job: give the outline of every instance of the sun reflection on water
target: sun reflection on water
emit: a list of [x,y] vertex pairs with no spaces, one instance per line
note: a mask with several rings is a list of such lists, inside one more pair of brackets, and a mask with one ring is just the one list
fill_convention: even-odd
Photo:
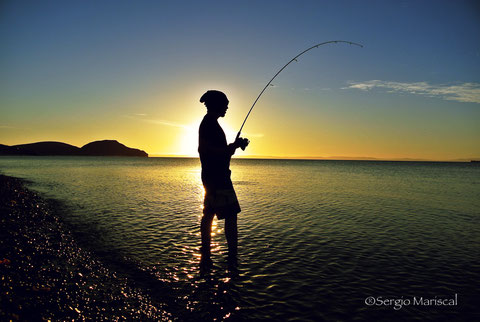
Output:
[[216,235],[216,233],[218,222],[215,216],[212,223],[212,228],[211,235],[212,237]]

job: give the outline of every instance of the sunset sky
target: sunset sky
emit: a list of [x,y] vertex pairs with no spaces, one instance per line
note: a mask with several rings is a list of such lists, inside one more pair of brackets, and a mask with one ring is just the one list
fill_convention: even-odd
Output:
[[198,126],[206,110],[198,99],[208,89],[218,89],[228,94],[230,105],[226,117],[220,120],[231,142],[256,97],[271,77],[295,55],[314,44],[337,39],[362,43],[364,48],[341,44],[327,45],[310,51],[282,72],[258,102],[243,130],[243,135],[252,140],[249,148],[238,156],[271,157],[326,157],[449,160],[480,158],[480,6],[477,1],[129,1],[6,1],[0,3],[0,143],[10,145],[42,141],[60,141],[79,146],[95,140],[114,139],[128,146],[143,149],[151,155],[196,155]]

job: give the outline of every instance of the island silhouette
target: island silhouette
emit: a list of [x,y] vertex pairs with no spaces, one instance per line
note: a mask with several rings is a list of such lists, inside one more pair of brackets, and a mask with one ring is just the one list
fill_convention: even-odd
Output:
[[80,148],[66,143],[52,141],[31,143],[11,146],[0,144],[0,155],[18,155],[41,156],[125,156],[148,157],[148,154],[142,150],[128,147],[115,140],[101,140],[88,143]]

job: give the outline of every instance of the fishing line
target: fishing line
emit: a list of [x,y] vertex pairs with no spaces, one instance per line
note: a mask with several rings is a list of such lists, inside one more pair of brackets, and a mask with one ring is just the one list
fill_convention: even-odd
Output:
[[317,44],[303,51],[299,54],[293,58],[278,71],[266,85],[255,100],[249,111],[246,116],[237,134],[236,139],[238,139],[245,124],[245,123],[254,107],[257,102],[262,95],[269,86],[274,79],[285,69],[288,65],[294,61],[297,61],[297,58],[304,54],[312,49],[317,48],[320,46],[332,43],[346,43],[352,45],[358,46],[363,48],[363,45],[356,43],[348,41],[340,40],[332,40],[334,41],[329,41]]

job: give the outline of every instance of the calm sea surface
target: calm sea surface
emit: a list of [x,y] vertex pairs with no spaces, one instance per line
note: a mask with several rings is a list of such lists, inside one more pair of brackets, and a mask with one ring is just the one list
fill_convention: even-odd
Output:
[[[336,320],[373,317],[437,318],[446,314],[475,314],[479,296],[480,264],[480,165],[465,163],[245,160],[232,160],[232,178],[242,209],[239,219],[239,272],[233,273],[227,271],[223,221],[214,221],[212,253],[216,266],[209,276],[201,276],[198,269],[200,238],[199,225],[202,212],[203,189],[200,178],[200,165],[198,159],[153,158],[58,157],[0,157],[0,173],[30,180],[30,188],[61,202],[63,215],[84,244],[141,286],[155,286],[162,298],[180,319],[215,319]],[[457,306],[421,305],[413,299],[448,299],[458,297]],[[372,295],[375,305],[367,306],[364,301]],[[398,309],[400,299],[404,305]]]

